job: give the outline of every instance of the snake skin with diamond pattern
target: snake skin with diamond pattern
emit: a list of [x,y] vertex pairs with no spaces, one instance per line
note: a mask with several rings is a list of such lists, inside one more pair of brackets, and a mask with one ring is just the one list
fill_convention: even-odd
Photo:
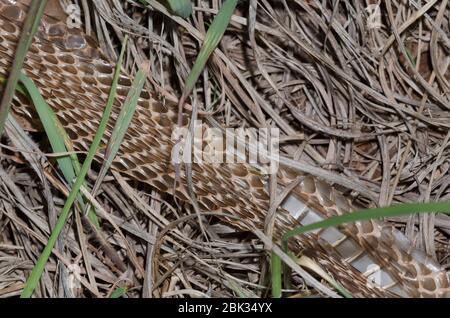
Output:
[[[313,259],[356,297],[450,297],[449,281],[445,271],[422,252],[412,247],[407,238],[392,226],[376,221],[365,221],[300,236],[292,242],[291,249],[297,253],[304,253]],[[24,63],[24,71],[34,82],[65,128],[77,150],[87,151],[96,131],[109,92],[115,65],[101,52],[95,41],[78,29],[69,29],[61,18],[45,15]],[[178,200],[189,202],[186,187],[185,168],[181,169],[179,186],[173,190],[175,174],[174,168],[170,161],[173,144],[172,133],[177,121],[177,107],[173,102],[163,101],[148,88],[141,94],[137,109],[112,168],[125,176],[149,184],[163,193],[174,194]],[[235,218],[223,218],[229,224],[242,229],[263,228],[265,217],[269,208],[269,196],[267,190],[267,178],[249,164],[193,164],[192,174],[195,194],[201,208],[205,210],[225,212],[239,217],[240,221]],[[277,210],[274,239],[278,241],[283,233],[301,224],[306,225],[328,217],[351,212],[361,208],[352,204],[350,200],[332,186],[309,175],[303,175],[303,179]],[[7,77],[27,9],[27,1],[0,0],[0,76]],[[12,112],[28,130],[41,130],[32,106],[25,97],[18,95],[14,99]],[[131,84],[130,76],[121,75],[112,117],[116,118]],[[281,190],[302,175],[281,167],[278,171],[278,183]],[[189,114],[183,116],[183,125],[187,127]],[[112,128],[112,122],[104,139],[106,144]],[[101,153],[96,159],[101,160]]]

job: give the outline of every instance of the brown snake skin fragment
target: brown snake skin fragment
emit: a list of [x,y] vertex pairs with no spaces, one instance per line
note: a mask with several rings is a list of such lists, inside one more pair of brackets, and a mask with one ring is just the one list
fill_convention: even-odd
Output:
[[[415,297],[450,297],[449,281],[445,271],[422,252],[412,247],[407,238],[391,226],[377,221],[367,221],[324,230],[296,238],[290,247],[298,254],[302,252],[316,261],[356,297],[383,297],[392,296]],[[99,49],[95,41],[78,29],[68,29],[62,20],[46,15],[43,20],[25,61],[24,71],[34,82],[65,128],[76,149],[86,151],[96,131],[111,85],[114,66]],[[174,142],[171,137],[177,118],[177,108],[173,103],[160,101],[148,90],[141,94],[137,109],[112,168],[124,175],[148,184],[162,192],[172,194],[175,175],[174,169],[170,161]],[[193,164],[192,169],[195,193],[200,206],[203,210],[224,212],[240,217],[245,223],[230,217],[224,220],[239,228],[249,229],[248,223],[262,230],[269,205],[269,197],[266,190],[268,179],[248,164]],[[301,224],[306,225],[328,217],[350,212],[359,209],[347,198],[330,185],[309,175],[304,175],[302,181],[284,201],[277,211],[274,239],[279,239],[283,233]],[[23,1],[0,0],[0,76],[5,77],[11,64],[27,7]],[[22,96],[15,96],[12,112],[29,129],[38,130],[37,116],[27,99]],[[116,118],[131,84],[130,77],[121,75],[112,118]],[[281,167],[278,171],[278,183],[281,190],[301,175]],[[188,202],[185,174],[182,167],[179,185],[174,194],[179,200]],[[112,127],[111,123],[103,143],[108,141]],[[182,124],[187,125],[189,120],[186,114]]]

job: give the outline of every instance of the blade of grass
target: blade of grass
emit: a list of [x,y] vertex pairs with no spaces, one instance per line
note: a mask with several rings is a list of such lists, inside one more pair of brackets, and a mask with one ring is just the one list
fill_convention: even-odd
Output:
[[[177,123],[178,127],[181,127],[182,121],[182,113],[184,104],[187,98],[193,89],[207,62],[210,56],[220,42],[225,32],[238,1],[239,0],[227,0],[225,2],[214,19],[206,34],[204,42],[197,57],[193,67],[186,80],[185,86],[178,104],[178,118]],[[176,179],[179,177],[179,165],[175,163]],[[176,158],[174,158],[176,163],[180,161]],[[181,139],[175,142],[179,143]]]
[[126,289],[128,288],[123,287],[119,287],[117,288],[111,293],[110,298],[119,298],[126,294],[128,290]]
[[180,103],[182,106],[194,87],[206,64],[210,56],[220,42],[226,30],[238,1],[239,0],[226,0],[225,2],[214,19],[206,34],[204,42],[191,71],[186,81],[182,96],[180,99]]
[[[47,104],[32,80],[22,73],[19,78],[20,81],[25,88],[35,107],[48,139],[54,153],[66,153],[68,149],[67,150],[65,139],[69,139],[64,129],[51,108]],[[75,153],[71,153],[70,155],[58,157],[57,162],[67,182],[70,186],[80,170],[78,159]],[[99,221],[93,210],[89,210],[88,216],[91,222],[99,229]],[[81,195],[76,195],[82,209],[86,206]]]
[[[20,84],[16,86],[16,88],[17,92],[18,92],[23,95],[27,96],[27,92],[25,88],[21,85]],[[0,76],[0,83],[2,86],[6,83],[6,79],[4,77]]]
[[[211,54],[215,49],[219,43],[228,25],[235,8],[238,0],[227,0],[225,2],[214,19],[206,34],[204,42],[191,71],[188,76],[180,99],[178,105],[178,113],[177,126],[182,127],[182,114],[185,101],[193,89],[195,84]],[[192,180],[192,168],[190,164],[186,163],[186,170],[187,188],[191,203],[198,217],[200,228],[204,236],[207,237],[200,215],[201,210],[195,197],[195,193],[193,189]],[[180,160],[176,157],[180,155],[178,152],[174,152],[175,155],[172,159],[175,172],[175,178],[173,188],[174,192],[180,179]],[[191,123],[195,122],[197,112],[194,106],[191,116]],[[182,133],[175,142],[174,149],[177,149],[182,139]]]
[[134,113],[148,73],[148,63],[145,63],[138,71],[121,109],[114,127],[104,156],[104,160],[92,191],[92,195],[95,196],[100,186],[118,151],[127,129],[129,126]]
[[[206,34],[204,42],[191,71],[188,76],[180,99],[178,105],[178,113],[177,126],[181,128],[182,122],[182,115],[184,103],[194,87],[196,82],[200,75],[210,56],[217,46],[222,38],[237,4],[238,0],[226,0],[225,2],[214,19]],[[199,213],[200,209],[195,199],[194,192],[192,187],[190,167],[187,164],[186,171],[188,182],[188,192],[190,196],[191,202],[197,214]],[[176,184],[179,180],[180,176],[180,159],[175,157],[172,159],[174,163],[175,176],[174,189],[176,188]],[[196,109],[194,108],[191,118],[191,123],[195,121]],[[181,136],[175,142],[174,150],[177,148],[182,139]],[[205,233],[201,222],[199,217],[200,226],[203,233]],[[176,156],[180,154],[175,152]]]
[[225,286],[229,287],[237,296],[239,298],[252,298],[257,296],[255,295],[253,295],[248,292],[244,291],[242,287],[239,284],[232,280],[227,280],[224,282]]
[[[67,134],[59,121],[51,109],[42,97],[39,92],[33,81],[25,75],[22,72],[19,78],[19,83],[16,87],[17,92],[25,96],[30,97],[37,110],[44,127],[48,136],[61,136],[66,147],[67,148],[61,147],[61,142],[49,137],[53,152],[64,154],[68,151],[71,152],[69,155],[72,164],[69,164],[67,158],[63,156],[57,158],[58,164],[68,184],[72,183],[75,177],[79,172],[81,168],[77,157],[73,149],[69,146],[71,143]],[[94,211],[89,210],[88,217],[93,224],[99,229],[98,219]],[[82,210],[86,206],[84,201],[81,196],[77,196]],[[54,123],[47,124],[42,119],[43,116]],[[0,75],[0,84],[2,85],[7,81],[2,77]],[[54,133],[55,130],[59,131],[59,135]],[[56,128],[52,127],[56,124]]]
[[[159,2],[163,2],[164,5],[175,15],[179,16],[183,18],[186,18],[190,16],[192,12],[192,4],[190,0],[167,0],[163,1],[159,0]],[[150,3],[146,0],[139,0],[139,2],[145,5]]]
[[14,96],[16,87],[18,82],[24,60],[38,27],[46,5],[47,0],[40,1],[32,1],[25,20],[13,62],[12,68],[5,87],[0,104],[0,135],[4,134],[3,133],[5,122],[8,115],[10,106]]
[[[390,217],[406,215],[417,213],[441,213],[450,214],[450,202],[436,202],[432,203],[415,203],[394,205],[387,207],[368,209],[333,217],[328,219],[305,226],[298,227],[286,233],[282,239],[282,248],[284,252],[289,253],[288,248],[288,240],[295,236],[319,229],[338,226],[346,223]],[[281,280],[281,271],[272,274],[278,277],[272,277],[272,281],[277,280]],[[277,255],[273,254],[272,257],[272,262],[282,262]]]
[[275,298],[281,298],[282,294],[282,285],[281,281],[282,273],[281,259],[278,257],[276,257],[276,254],[272,252],[271,263],[272,286],[272,297]]
[[186,18],[190,16],[192,12],[192,4],[190,0],[166,0],[165,2],[167,3],[170,9],[174,14],[179,16],[183,18]]
[[[56,225],[49,238],[48,242],[43,251],[31,273],[21,294],[20,298],[30,298],[40,279],[55,243],[65,224],[71,207],[85,179],[87,173],[90,167],[107,126],[112,110],[113,103],[116,97],[118,80],[121,68],[121,64],[117,63],[110,92],[106,106],[97,131],[86,158],[78,175],[71,191],[65,203]],[[119,59],[121,62],[125,51],[124,47],[128,38],[126,35],[124,41]]]
[[450,214],[450,202],[435,202],[433,203],[415,203],[394,205],[387,207],[368,209],[333,217],[328,219],[305,226],[298,227],[286,233],[283,237],[283,243],[286,244],[288,239],[301,234],[318,229],[322,229],[330,227],[337,226],[347,223],[367,220],[406,215],[417,213],[433,213],[437,212]]
[[105,153],[105,160],[103,163],[101,170],[97,179],[103,179],[112,162],[118,151],[134,113],[148,73],[146,65],[143,68],[139,69],[137,73],[121,110],[119,114],[115,125],[111,134],[110,142]]

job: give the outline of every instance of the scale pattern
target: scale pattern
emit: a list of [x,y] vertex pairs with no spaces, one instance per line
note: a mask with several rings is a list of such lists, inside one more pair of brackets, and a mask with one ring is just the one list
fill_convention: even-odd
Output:
[[[450,287],[445,271],[422,252],[413,248],[405,236],[391,226],[381,222],[367,221],[319,231],[312,234],[300,236],[291,242],[291,249],[299,254],[304,253],[316,261],[356,297],[369,297],[403,296],[410,297],[450,297]],[[115,65],[100,51],[95,41],[78,29],[69,29],[62,20],[46,15],[43,20],[25,61],[24,71],[34,82],[65,128],[76,149],[86,151],[96,131],[109,92]],[[148,89],[141,94],[137,109],[112,168],[130,178],[147,183],[164,193],[173,194],[181,201],[189,202],[186,187],[184,168],[180,171],[180,184],[173,190],[175,174],[174,168],[170,161],[174,141],[172,131],[176,125],[177,109],[173,103],[160,99]],[[242,229],[263,228],[265,217],[269,208],[269,196],[267,192],[267,178],[249,164],[208,164],[193,164],[193,180],[196,197],[202,209],[227,213],[240,218],[223,218],[227,222]],[[302,180],[277,210],[274,239],[278,241],[283,233],[301,224],[305,225],[328,217],[354,211],[360,209],[332,186],[311,176],[280,168],[278,172],[278,183],[281,190],[302,175]],[[0,75],[5,77],[11,64],[27,8],[23,1],[0,0]],[[40,126],[33,108],[27,99],[19,95],[14,98],[13,113],[28,130],[39,130]],[[131,84],[130,77],[122,75],[119,82],[118,96],[115,102],[112,118],[116,118]],[[112,127],[111,123],[102,145],[107,143]],[[183,125],[187,126],[189,119],[187,114],[183,116]],[[100,153],[96,160],[103,160]]]

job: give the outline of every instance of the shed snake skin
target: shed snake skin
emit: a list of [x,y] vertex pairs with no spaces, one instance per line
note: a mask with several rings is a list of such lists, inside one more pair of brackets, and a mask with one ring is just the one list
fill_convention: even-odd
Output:
[[[378,221],[366,221],[335,228],[331,228],[296,238],[291,247],[297,253],[303,251],[316,261],[356,297],[450,297],[450,287],[446,272],[434,261],[422,252],[414,248],[403,234],[391,226]],[[25,61],[24,71],[34,82],[65,128],[76,149],[86,151],[96,131],[111,85],[114,65],[99,49],[95,41],[80,30],[67,28],[64,22],[46,14],[43,20]],[[170,163],[171,150],[174,144],[171,135],[177,121],[177,106],[169,101],[162,102],[149,90],[143,90],[136,112],[112,168],[124,175],[152,186],[162,192],[172,194],[175,175],[174,168]],[[269,208],[269,196],[266,190],[268,179],[247,164],[193,164],[192,169],[195,193],[200,206],[204,210],[226,212],[247,221],[241,223],[234,218],[224,219],[237,228],[248,229],[248,222],[260,229],[264,227],[264,220]],[[326,218],[360,209],[346,197],[332,186],[310,175],[303,175],[302,180],[278,208],[273,239],[278,240],[282,234],[300,224],[305,225]],[[26,1],[0,0],[0,76],[6,77],[10,67],[27,9]],[[13,114],[31,128],[39,129],[34,111],[28,100],[22,96],[16,95],[12,108]],[[131,84],[129,77],[122,74],[112,118],[116,118]],[[281,190],[299,177],[298,173],[281,167],[278,171],[278,183]],[[186,179],[182,169],[179,186],[175,191],[176,199],[189,202],[185,187]],[[187,125],[189,120],[186,114],[182,124]],[[370,283],[375,276],[380,279]],[[110,136],[110,128],[104,141]]]

